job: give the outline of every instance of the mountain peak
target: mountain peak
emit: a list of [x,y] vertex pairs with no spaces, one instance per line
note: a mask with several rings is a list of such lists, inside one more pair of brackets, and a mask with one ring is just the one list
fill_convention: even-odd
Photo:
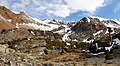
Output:
[[18,14],[21,15],[27,15],[22,11]]
[[104,21],[111,20],[111,19],[101,17],[95,16],[88,16],[88,18],[99,19],[100,21]]
[[4,9],[2,10],[8,9],[4,6],[0,5],[0,9]]
[[0,15],[7,19],[13,19],[11,18],[15,17],[15,13],[14,13],[5,7],[4,6],[0,6]]

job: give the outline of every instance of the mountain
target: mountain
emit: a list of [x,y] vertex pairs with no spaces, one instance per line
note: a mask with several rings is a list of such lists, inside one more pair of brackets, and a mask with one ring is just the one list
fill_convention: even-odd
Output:
[[[48,19],[40,20],[36,18],[31,17],[27,15],[25,15],[27,14],[23,12],[17,13],[15,13],[11,11],[5,7],[4,6],[0,6],[0,11],[1,19],[5,19],[0,21],[3,22],[5,22],[6,25],[2,27],[1,28],[1,29],[5,29],[18,28],[34,29],[37,29],[47,31],[55,31],[53,30],[58,31],[60,30],[56,30],[62,26],[66,27],[64,28],[69,27],[68,24],[68,22],[64,22],[60,20],[54,20],[56,19],[50,20]],[[1,25],[3,25],[2,22]],[[7,23],[9,24],[6,24]]]
[[[89,17],[85,17],[81,19],[82,20],[76,22],[76,24],[72,27],[70,28],[72,29],[63,36],[63,41],[67,41],[68,42],[76,40],[80,42],[82,42],[91,43],[95,41],[106,42],[106,44],[110,42],[108,41],[112,41],[115,39],[112,39],[112,37],[120,33],[120,21],[118,20],[111,19],[107,19],[99,17],[91,16],[87,16]],[[118,38],[120,37],[115,37]]]
[[[11,22],[11,19],[9,18],[13,18],[11,17],[16,15],[10,11],[3,6],[0,6],[0,29],[10,29],[15,28],[15,24],[14,26]],[[9,15],[8,13],[9,11]]]
[[[33,29],[47,31],[52,31],[52,32],[61,34],[63,37],[63,41],[68,41],[66,40],[70,41],[75,40],[82,42],[93,42],[94,39],[98,40],[102,40],[102,38],[108,37],[109,34],[113,36],[114,35],[118,34],[120,31],[120,20],[108,19],[102,18],[100,17],[90,16],[82,18],[80,21],[69,22],[65,22],[61,20],[52,19],[54,20],[47,19],[41,20],[40,20],[36,18],[31,17],[27,15],[23,12],[18,13],[14,13],[5,7],[4,6],[0,6],[0,29],[9,29],[18,28]],[[105,40],[107,40],[106,38]]]
[[[23,23],[26,23],[27,24],[27,23],[35,23],[35,21],[26,15],[24,12],[20,12],[19,14],[16,14],[14,13],[5,7],[3,6],[0,6],[0,14],[1,16],[0,17],[1,17],[1,21],[0,22],[1,22],[1,25],[3,25],[3,27],[1,27],[1,29],[11,29],[11,28],[16,28],[16,26],[17,24],[23,24]],[[4,24],[2,22],[4,22]],[[5,26],[4,26],[5,25]],[[7,27],[7,28],[6,28]]]
[[16,27],[8,21],[3,17],[0,15],[0,29],[12,29]]

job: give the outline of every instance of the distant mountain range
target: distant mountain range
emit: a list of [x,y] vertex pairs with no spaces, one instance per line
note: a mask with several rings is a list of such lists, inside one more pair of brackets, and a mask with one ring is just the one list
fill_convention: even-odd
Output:
[[[109,36],[109,34],[113,36],[116,35],[120,34],[120,20],[109,19],[98,17],[92,16],[84,17],[80,20],[72,22],[65,22],[61,20],[55,20],[57,19],[50,20],[48,19],[40,20],[36,18],[31,17],[27,15],[23,12],[18,13],[14,13],[5,7],[4,6],[0,6],[0,29],[5,29],[22,28],[31,29],[47,31],[52,31],[52,32],[61,34],[63,37],[63,41],[70,41],[75,40],[83,42],[92,42],[94,39],[99,40],[104,40],[101,38],[105,37],[107,37],[108,34]],[[105,40],[107,38],[103,39]]]

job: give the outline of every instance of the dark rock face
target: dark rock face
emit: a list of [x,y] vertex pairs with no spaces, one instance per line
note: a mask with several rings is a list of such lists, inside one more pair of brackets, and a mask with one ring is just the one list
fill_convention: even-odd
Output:
[[[97,19],[93,19],[91,18],[90,20],[89,18],[85,17],[84,18],[80,20],[80,21],[75,24],[76,25],[71,28],[71,29],[77,33],[80,32],[93,33],[97,32],[97,31],[106,29],[106,27]],[[89,22],[88,23],[88,19],[91,21]]]
[[[113,28],[105,26],[104,22],[105,23],[119,24],[111,20],[105,21],[100,21],[98,18],[86,17],[83,18],[74,25],[71,29],[74,31],[76,31],[74,32],[78,34],[78,35],[82,34],[85,35],[90,34],[92,36],[93,33],[97,33],[98,31],[103,30],[102,32],[104,35],[107,30],[109,31],[107,32],[112,32],[113,31],[120,32],[119,29],[115,28],[112,30],[111,29]],[[119,30],[117,31],[115,30]]]
[[[101,46],[106,46],[106,47],[111,45],[111,44],[113,40],[114,38],[115,40],[115,37],[119,38],[119,36],[118,36],[120,32],[120,28],[116,28],[120,25],[118,23],[112,20],[103,20],[101,21],[100,19],[96,18],[89,17],[85,17],[83,18],[79,21],[71,28],[73,32],[74,33],[71,33],[68,37],[72,40],[77,39],[79,42],[78,43],[85,41],[86,42],[92,43],[96,43],[96,42]],[[107,26],[110,25],[117,26],[115,27]],[[105,24],[109,24],[107,25]]]

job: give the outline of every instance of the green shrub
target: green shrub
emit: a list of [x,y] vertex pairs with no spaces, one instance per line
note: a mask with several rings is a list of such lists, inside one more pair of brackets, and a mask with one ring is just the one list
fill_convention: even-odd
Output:
[[64,53],[64,49],[62,49],[60,53],[62,55]]
[[[59,40],[58,39],[54,40],[47,39],[46,42],[47,43],[46,46],[47,49],[58,49],[60,50],[64,48],[65,44],[66,43]],[[54,45],[54,48],[53,47]]]
[[55,39],[61,39],[62,38],[58,33],[54,33],[53,35]]
[[48,54],[48,50],[46,49],[44,49],[44,53],[47,55]]
[[107,50],[105,53],[106,56],[105,57],[106,60],[110,60],[113,59],[113,58],[109,51]]
[[2,34],[7,30],[4,29],[3,28],[1,32]]
[[19,39],[17,40],[9,41],[7,42],[9,46],[9,48],[11,48],[15,49],[15,45],[16,45],[22,40]]
[[91,43],[79,42],[81,43],[76,44],[77,49],[83,49],[87,50],[96,51],[96,47],[95,44]]

